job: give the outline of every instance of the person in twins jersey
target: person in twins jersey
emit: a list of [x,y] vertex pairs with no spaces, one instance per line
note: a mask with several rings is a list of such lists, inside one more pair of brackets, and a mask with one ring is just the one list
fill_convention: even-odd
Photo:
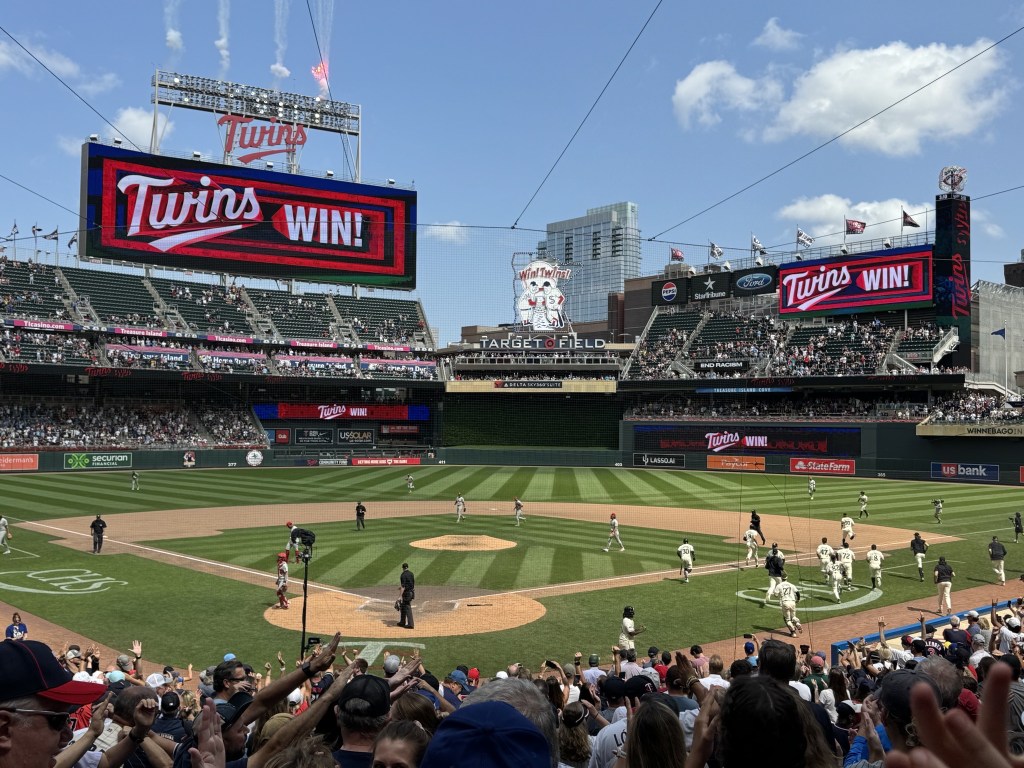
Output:
[[864,517],[869,517],[868,506],[868,498],[865,492],[861,491],[858,498],[858,502],[860,506],[859,518]]
[[844,541],[842,547],[837,551],[837,555],[841,564],[844,584],[846,591],[853,591],[854,587],[852,582],[853,570],[853,563],[855,559],[855,554],[849,546],[848,542]]
[[852,541],[855,537],[853,530],[855,523],[853,519],[847,514],[842,517],[840,521],[842,536],[843,540],[848,540]]
[[826,584],[829,582],[829,567],[835,550],[827,542],[827,537],[822,537],[821,542],[815,550],[821,564],[821,571],[824,577]]
[[603,549],[603,551],[608,552],[613,541],[617,542],[620,547],[620,551],[625,551],[624,545],[622,543],[619,533],[619,524],[615,513],[614,512],[610,514],[609,527],[610,525],[608,541],[606,545]]
[[808,478],[808,484],[807,489],[810,500],[813,500],[816,487],[816,482],[814,478]]
[[796,605],[800,598],[800,593],[796,586],[788,581],[788,574],[784,570],[781,576],[781,582],[778,587],[777,592],[779,596],[784,622],[790,631],[790,635],[794,636],[798,633],[802,634],[802,625],[796,614]]
[[518,497],[514,497],[514,511],[515,521],[514,525],[518,527],[525,518],[523,514],[524,506],[522,501]]
[[758,545],[757,540],[758,536],[757,532],[752,525],[743,535],[743,540],[746,545],[747,549],[745,560],[745,566],[752,562],[755,568],[758,564]]
[[689,575],[692,570],[695,553],[694,547],[688,543],[688,539],[684,538],[683,543],[678,547],[677,552],[680,558],[680,575],[684,576],[684,583],[688,583],[689,579]]
[[933,499],[932,503],[934,507],[934,516],[938,524],[942,524],[943,503],[944,503],[943,499]]
[[289,609],[289,602],[286,594],[288,586],[288,575],[289,571],[288,564],[289,555],[287,551],[278,553],[276,590],[278,602],[274,607],[280,609]]
[[461,493],[459,493],[456,498],[454,504],[457,517],[456,522],[461,522],[465,516],[466,505],[463,497]]
[[841,602],[840,592],[844,574],[844,570],[842,564],[840,563],[838,553],[834,553],[831,557],[831,561],[828,567],[828,577],[831,584],[834,596],[837,603]]
[[872,589],[881,587],[882,583],[882,563],[886,557],[881,551],[877,550],[877,545],[872,544],[870,549],[866,555],[866,559],[868,564],[871,578]]

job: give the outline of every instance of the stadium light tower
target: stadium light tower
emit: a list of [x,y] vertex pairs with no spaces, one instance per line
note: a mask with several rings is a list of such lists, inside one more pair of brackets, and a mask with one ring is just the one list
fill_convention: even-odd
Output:
[[[357,139],[353,164],[353,181],[361,181],[361,107],[357,105],[259,87],[166,71],[157,70],[152,79],[153,91],[151,102],[155,105],[150,147],[150,153],[159,153],[158,106],[162,105],[190,109],[239,118],[243,122],[254,120],[280,126],[277,132],[265,134],[277,136],[276,143],[288,146],[288,162],[290,170],[297,171],[296,150],[304,141],[287,140],[308,130],[326,131]],[[224,162],[231,163],[231,149],[226,140]]]

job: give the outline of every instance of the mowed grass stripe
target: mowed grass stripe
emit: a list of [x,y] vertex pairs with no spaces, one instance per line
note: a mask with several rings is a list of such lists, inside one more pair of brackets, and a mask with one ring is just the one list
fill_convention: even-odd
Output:
[[638,505],[642,503],[641,497],[613,470],[609,469],[595,469],[592,473],[608,499],[619,499],[627,505]]
[[579,486],[577,480],[575,471],[560,471],[556,472],[551,501],[560,502],[574,502],[582,500]]

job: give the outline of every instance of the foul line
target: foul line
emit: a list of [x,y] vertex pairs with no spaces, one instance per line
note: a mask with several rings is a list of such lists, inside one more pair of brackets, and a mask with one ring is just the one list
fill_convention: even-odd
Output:
[[[276,575],[253,569],[224,563],[134,543],[120,541],[113,539],[105,538],[105,542],[136,549],[199,564],[255,576],[276,582]],[[314,582],[308,582],[308,586],[325,591],[352,596],[367,601],[376,599],[350,591]],[[25,520],[25,524],[37,526],[64,534],[69,534],[83,538],[91,538],[91,534],[85,534],[42,523]]]

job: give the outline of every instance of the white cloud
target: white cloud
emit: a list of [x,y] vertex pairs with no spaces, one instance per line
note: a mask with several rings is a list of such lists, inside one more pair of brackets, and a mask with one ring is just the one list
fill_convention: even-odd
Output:
[[1005,235],[1005,231],[999,224],[992,220],[988,212],[975,206],[971,212],[971,222],[972,230],[976,231],[980,230],[988,236],[997,239],[1002,239]]
[[[151,108],[125,107],[117,112],[112,122],[125,136],[128,140],[144,151],[148,151],[152,130],[153,113]],[[158,115],[158,135],[165,139],[173,132],[174,124],[163,112]],[[109,126],[105,126],[106,131],[101,131],[100,136],[109,131]]]
[[469,239],[469,229],[465,224],[457,220],[441,223],[437,222],[426,226],[422,234],[429,238],[453,245],[465,245]]
[[[838,134],[931,81],[991,44],[985,39],[968,46],[929,45],[913,48],[899,41],[873,49],[838,51],[796,79],[790,100],[780,106],[774,120],[764,132],[766,140],[779,140],[798,134],[824,139]],[[1012,88],[1005,70],[1005,58],[997,49],[979,57],[967,66],[933,84],[841,139],[842,144],[894,156],[917,155],[925,141],[943,141],[975,134],[1006,105]]]
[[782,87],[771,75],[758,80],[741,76],[731,63],[719,60],[703,63],[694,68],[685,79],[677,81],[672,100],[677,118],[684,127],[688,127],[693,116],[702,126],[714,126],[723,120],[718,110],[729,110],[743,112],[759,111],[778,103],[782,96]]
[[81,149],[83,142],[83,138],[79,138],[62,135],[59,135],[56,140],[57,146],[60,151],[72,157],[81,157]]
[[759,46],[775,51],[793,50],[799,47],[799,42],[803,35],[793,30],[784,29],[779,25],[777,16],[769,19],[760,35],[753,41],[753,45]]
[[102,75],[84,81],[75,88],[84,96],[91,97],[110,91],[121,85],[121,80],[117,74],[109,72]]
[[[867,238],[889,237],[900,234],[901,222],[901,209],[910,213],[921,226],[923,232],[926,223],[923,211],[929,211],[929,217],[933,217],[934,202],[912,202],[895,198],[885,200],[854,202],[848,198],[833,194],[825,194],[814,197],[805,197],[797,199],[777,212],[778,218],[792,222],[794,227],[798,226],[813,237],[823,239],[822,245],[841,241],[844,231],[844,220],[848,218],[864,221],[869,225],[863,236]],[[934,218],[927,223],[934,227]]]
[[933,83],[927,84],[992,44],[984,38],[963,47],[937,44],[914,47],[898,41],[871,49],[838,50],[818,61],[812,68],[792,78],[789,98],[784,97],[785,72],[769,64],[760,78],[740,75],[729,61],[711,61],[700,64],[676,84],[672,100],[678,121],[688,129],[694,116],[701,126],[712,126],[727,119],[730,112],[738,114],[736,133],[774,142],[801,135],[817,140],[830,139],[920,88],[924,89],[840,139],[842,145],[892,156],[918,155],[924,144],[948,141],[982,133],[997,114],[1007,107],[1015,87],[1006,56],[998,50],[989,51],[961,69]]

